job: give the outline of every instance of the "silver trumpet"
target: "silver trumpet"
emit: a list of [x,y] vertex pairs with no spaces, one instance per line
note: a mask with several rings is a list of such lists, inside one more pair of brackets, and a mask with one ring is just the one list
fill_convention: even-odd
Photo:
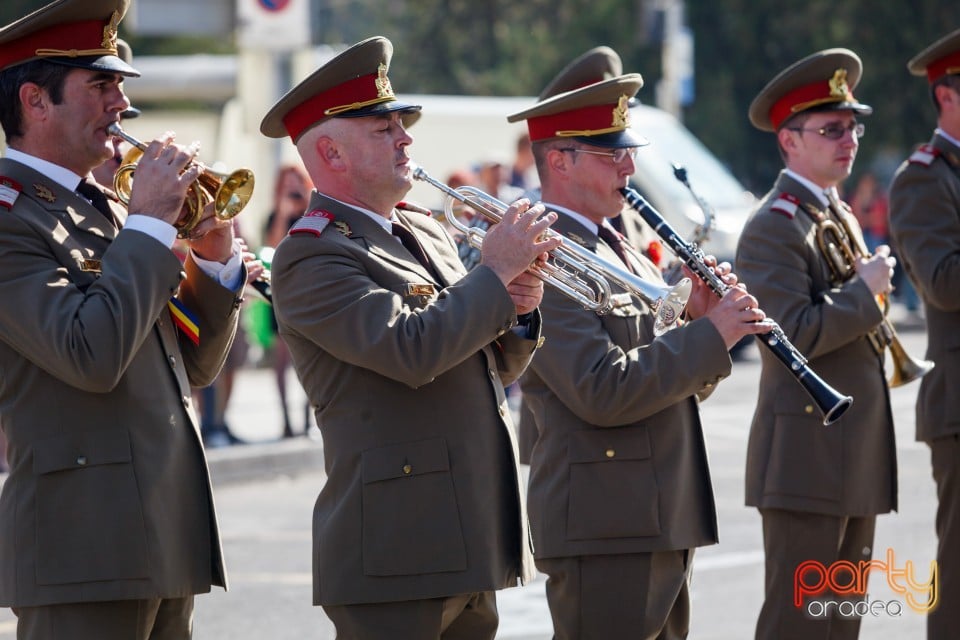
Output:
[[[642,299],[653,311],[656,316],[654,331],[659,335],[677,326],[692,289],[690,278],[684,278],[674,285],[648,282],[624,268],[605,260],[581,245],[549,229],[545,233],[547,238],[560,238],[562,244],[551,252],[547,261],[534,263],[527,271],[583,306],[587,310],[603,315],[615,307],[615,299],[611,286],[611,282]],[[458,220],[453,211],[454,201],[469,206],[494,223],[500,223],[509,205],[476,188],[465,186],[454,189],[433,178],[421,167],[411,162],[414,179],[426,182],[445,193],[444,214],[452,226],[465,236],[472,247],[480,248],[486,233],[482,228],[469,226]]]

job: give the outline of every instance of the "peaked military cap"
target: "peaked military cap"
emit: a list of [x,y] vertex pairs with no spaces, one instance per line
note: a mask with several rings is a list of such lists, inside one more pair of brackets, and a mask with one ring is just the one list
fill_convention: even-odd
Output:
[[572,138],[587,144],[609,148],[645,146],[649,142],[630,129],[630,113],[628,102],[644,84],[640,74],[626,74],[550,97],[525,110],[508,116],[508,122],[526,121],[532,142],[561,138]]
[[862,75],[862,62],[854,52],[844,48],[832,48],[815,53],[793,64],[781,72],[763,88],[750,105],[749,116],[751,123],[759,129],[766,131],[776,131],[793,115],[806,111],[826,111],[849,110],[865,115],[872,113],[872,107],[858,102],[852,93]]
[[56,0],[0,29],[0,70],[39,59],[68,66],[116,73],[136,77],[141,74],[117,54],[117,29],[129,6],[130,0]]
[[283,96],[267,113],[261,123],[260,130],[265,136],[279,138],[288,135],[295,141],[311,127],[330,117],[367,117],[396,111],[407,112],[419,111],[421,106],[398,102],[387,75],[393,51],[392,43],[384,37],[376,36],[357,43],[327,62]]
[[947,75],[955,75],[960,74],[960,28],[933,43],[908,62],[908,69],[913,75],[922,76],[926,75],[930,84]]
[[587,51],[576,58],[564,67],[544,88],[538,96],[540,102],[556,95],[619,76],[623,74],[622,62],[618,54],[611,48],[607,46],[598,46]]

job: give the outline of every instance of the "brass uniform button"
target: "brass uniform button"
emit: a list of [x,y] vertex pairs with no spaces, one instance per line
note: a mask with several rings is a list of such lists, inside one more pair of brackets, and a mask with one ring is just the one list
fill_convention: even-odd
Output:
[[606,450],[605,454],[607,458],[614,458],[616,454],[615,455],[615,450],[611,448]]
[[412,470],[412,466],[409,464],[405,464],[402,468],[402,472],[406,475],[407,475],[411,474]]

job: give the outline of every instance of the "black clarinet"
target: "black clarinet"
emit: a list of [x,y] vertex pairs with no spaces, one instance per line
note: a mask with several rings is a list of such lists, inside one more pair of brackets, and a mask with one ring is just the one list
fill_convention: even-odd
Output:
[[[817,405],[823,415],[823,424],[828,425],[838,420],[853,403],[852,397],[843,395],[834,389],[809,367],[806,359],[787,338],[779,324],[768,318],[766,322],[773,322],[773,329],[757,336],[759,342],[770,350],[791,372]],[[705,262],[703,251],[696,245],[685,241],[653,207],[634,189],[626,187],[619,190],[627,202],[658,234],[680,260],[704,282],[721,298],[730,288]]]

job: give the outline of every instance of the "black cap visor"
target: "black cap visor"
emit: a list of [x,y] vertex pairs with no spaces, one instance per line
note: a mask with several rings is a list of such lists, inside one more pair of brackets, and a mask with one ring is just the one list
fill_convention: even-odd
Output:
[[118,73],[126,77],[140,77],[141,73],[117,56],[107,54],[109,55],[91,56],[65,57],[47,57],[42,59],[50,62],[67,66],[111,73]]

